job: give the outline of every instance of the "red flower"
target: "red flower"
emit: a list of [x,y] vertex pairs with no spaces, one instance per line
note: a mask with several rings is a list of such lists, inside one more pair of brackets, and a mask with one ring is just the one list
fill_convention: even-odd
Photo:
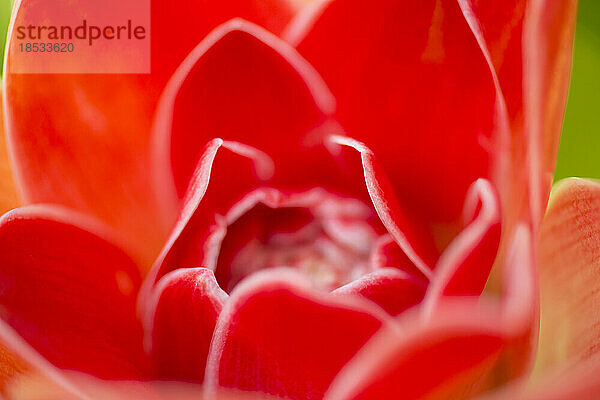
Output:
[[[6,214],[0,223],[0,313],[4,323],[0,335],[19,370],[35,370],[76,391],[68,377],[55,368],[79,371],[105,379],[168,380],[202,383],[207,396],[229,387],[294,399],[405,398],[469,396],[529,372],[538,319],[535,239],[548,194],[569,75],[575,1],[516,0],[507,2],[435,1],[315,1],[300,11],[284,1],[169,2],[152,0],[152,75],[39,75],[10,73],[12,50],[8,50],[4,92],[6,125],[12,159],[24,201],[29,205]],[[488,294],[480,298],[495,261],[503,277],[501,286],[493,278]],[[14,9],[13,22],[37,2],[24,0]],[[501,299],[491,296],[498,285]]]

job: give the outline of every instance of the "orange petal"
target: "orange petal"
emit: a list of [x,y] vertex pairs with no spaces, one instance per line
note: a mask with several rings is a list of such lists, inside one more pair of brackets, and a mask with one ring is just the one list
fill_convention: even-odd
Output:
[[527,56],[523,59],[524,95],[524,127],[526,134],[523,138],[524,143],[529,149],[530,206],[532,210],[534,223],[539,222],[543,216],[543,207],[546,203],[552,182],[570,79],[577,0],[529,0],[523,30],[523,51]]
[[0,344],[0,393],[4,393],[8,385],[10,385],[11,381],[29,369],[27,365],[15,355],[9,351],[7,347],[3,344]]
[[[0,214],[1,214],[20,205],[19,197],[12,172],[8,153],[4,128],[4,118],[2,113],[0,113]],[[0,110],[3,104],[0,99]]]
[[600,302],[600,182],[571,178],[558,183],[554,188],[548,210],[542,226],[540,254],[541,328],[540,349],[537,361],[537,371],[545,371],[550,368],[586,359],[600,350],[600,314],[598,310]]
[[511,240],[511,244],[504,271],[505,290],[501,303],[487,302],[482,299],[464,297],[460,299],[444,298],[431,315],[414,313],[415,309],[399,316],[397,325],[382,328],[341,371],[331,385],[325,397],[329,400],[368,399],[445,399],[468,398],[504,381],[514,379],[526,372],[529,363],[530,339],[537,323],[536,298],[532,245],[527,227],[520,224]]
[[161,198],[164,191],[158,187],[154,196],[149,147],[152,117],[160,92],[170,76],[188,52],[209,32],[221,23],[237,16],[256,22],[278,33],[291,17],[295,8],[286,2],[245,0],[219,1],[180,1],[175,8],[170,1],[150,0],[152,35],[152,74],[21,74],[10,72],[18,57],[17,43],[12,34],[20,22],[26,23],[28,13],[47,16],[59,4],[66,9],[69,3],[83,4],[83,2],[62,0],[47,8],[42,6],[46,3],[33,0],[16,1],[9,31],[4,80],[5,114],[9,148],[21,195],[26,204],[45,202],[55,203],[96,216],[129,239],[127,246],[142,267],[148,268],[157,254],[170,228],[155,217],[159,208],[156,197]]
[[[12,400],[77,400],[88,399],[127,400],[197,400],[208,399],[203,394],[203,388],[199,385],[177,382],[108,381],[100,380],[91,376],[74,373],[65,373],[75,384],[84,389],[84,393],[72,393],[41,374],[32,373],[21,376],[9,386],[5,398]],[[273,396],[235,391],[220,391],[210,400],[282,400]]]
[[546,375],[540,380],[532,384],[526,380],[522,380],[501,388],[482,397],[478,397],[477,400],[555,400],[570,400],[574,399],[583,400],[594,400],[600,398],[600,381],[597,376],[600,376],[600,358],[597,354],[595,357],[567,368],[563,367],[556,371]]

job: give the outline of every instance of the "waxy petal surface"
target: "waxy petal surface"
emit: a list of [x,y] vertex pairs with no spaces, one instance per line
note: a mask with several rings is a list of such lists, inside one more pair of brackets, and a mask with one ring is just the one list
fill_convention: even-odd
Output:
[[387,175],[373,151],[363,143],[349,137],[334,135],[329,137],[330,146],[340,145],[342,151],[349,149],[356,152],[361,157],[356,157],[358,167],[363,170],[364,180],[368,195],[382,223],[398,245],[418,270],[429,279],[432,275],[431,268],[438,256],[431,233],[424,229],[401,204]]
[[275,34],[279,34],[297,11],[299,3],[293,0],[225,0],[216,2],[209,0],[183,0],[178,2],[175,8],[172,3],[161,0],[152,0],[151,6],[152,16],[151,26],[152,30],[153,60],[153,78],[160,81],[164,85],[176,68],[196,45],[217,26],[233,18],[243,18],[262,27]]
[[[492,63],[504,98],[511,126],[512,144],[509,163],[511,179],[507,179],[508,189],[512,194],[504,199],[507,203],[504,208],[510,220],[531,214],[536,225],[541,221],[552,181],[570,77],[576,8],[577,1],[513,0],[498,2],[470,2],[460,1],[473,25],[480,26],[480,35],[483,40],[482,46]],[[522,190],[523,185],[529,185],[531,189],[527,192]]]
[[497,161],[496,142],[496,91],[490,69],[479,46],[456,1],[382,1],[374,4],[357,1],[326,0],[317,2],[296,17],[283,35],[318,70],[338,100],[337,117],[349,135],[369,146],[377,156],[388,176],[402,206],[430,230],[445,228],[456,234],[461,227],[455,225],[459,219],[463,200],[470,184],[480,177],[490,177]]
[[[330,399],[381,399],[388,398],[417,399],[426,397],[437,398],[452,398],[462,391],[468,392],[473,383],[490,372],[504,345],[503,337],[494,332],[486,332],[480,321],[468,325],[464,319],[452,322],[447,320],[438,326],[431,325],[406,332],[392,329],[379,333],[340,374],[325,398]],[[466,308],[460,311],[470,311],[470,317],[475,316],[476,307],[470,310]]]
[[142,348],[142,328],[135,314],[135,299],[141,281],[137,267],[128,255],[110,241],[110,234],[95,223],[64,209],[52,206],[30,206],[7,213],[0,221],[0,291],[1,317],[34,348],[57,367],[82,371],[104,378],[140,378],[145,376],[146,362]]
[[[179,268],[203,266],[213,270],[219,253],[219,244],[226,227],[225,216],[235,202],[240,200],[247,193],[260,184],[260,177],[270,177],[272,172],[272,162],[266,155],[253,149],[235,142],[227,142],[220,139],[214,139],[207,144],[194,173],[176,223],[169,237],[146,279],[142,293],[142,297],[146,296],[153,285],[165,274]],[[144,305],[144,299],[139,303]]]
[[559,182],[553,190],[550,203],[542,226],[540,250],[540,279],[541,313],[540,349],[537,368],[540,372],[587,359],[600,351],[600,315],[597,310],[600,299],[600,233],[597,229],[600,225],[600,183],[573,178]]
[[150,326],[146,326],[146,334],[151,336],[146,339],[151,341],[151,352],[158,379],[185,381],[195,383],[203,383],[206,361],[210,344],[217,319],[228,296],[220,288],[214,277],[212,271],[202,268],[190,268],[177,270],[163,277],[157,286],[155,294],[156,303]]
[[148,172],[150,161],[146,155],[152,111],[146,98],[136,94],[143,78],[98,75],[91,79],[89,75],[51,75],[9,74],[5,75],[5,110],[8,141],[19,188],[24,203],[55,203],[97,216],[128,238],[128,247],[135,251],[142,262],[149,263],[155,255],[160,242],[164,239],[165,227],[147,224],[157,206],[148,192],[151,187]]
[[386,269],[379,269],[335,290],[333,294],[353,294],[362,296],[374,302],[392,315],[397,315],[409,308],[420,303],[425,294],[426,288],[426,283],[419,279],[411,276],[406,272],[395,269],[388,268]]
[[258,391],[292,399],[321,399],[332,378],[354,354],[383,324],[382,311],[368,303],[319,293],[310,287],[302,276],[289,270],[278,269],[255,274],[239,285],[233,292],[220,317],[211,348],[205,383],[209,394],[219,386],[250,391]]
[[[170,80],[161,99],[154,127],[155,152],[157,156],[157,174],[161,190],[175,190],[177,197],[182,198],[203,147],[210,139],[218,137],[241,142],[266,152],[276,163],[275,181],[296,189],[319,185],[324,180],[335,181],[331,175],[335,168],[333,160],[322,144],[322,136],[317,129],[325,123],[335,107],[335,100],[315,70],[289,45],[260,27],[240,19],[235,19],[218,27],[190,53]],[[172,176],[166,176],[164,171],[172,171]]]
[[494,384],[496,376],[503,376],[505,380],[517,377],[523,372],[527,362],[530,332],[535,322],[532,301],[535,297],[532,245],[527,228],[521,226],[513,238],[505,269],[506,286],[503,301],[487,303],[471,299],[447,299],[430,315],[424,315],[416,310],[401,315],[395,328],[382,329],[341,372],[327,392],[326,399],[438,398],[462,398],[479,393]]
[[[535,225],[540,223],[551,185],[567,96],[571,65],[576,8],[577,1],[509,0],[501,2],[458,0],[463,13],[480,45],[482,51],[492,68],[498,92],[501,97],[510,126],[511,139],[503,144],[502,162],[504,166],[502,199],[504,211],[509,221],[529,215],[533,217]],[[524,185],[530,186],[531,191],[522,191]]]
[[523,71],[522,36],[526,9],[531,1],[525,0],[508,0],[500,2],[460,0],[464,9],[471,12],[470,18],[478,25],[483,41],[484,51],[487,51],[500,85],[506,104],[514,134],[522,135],[523,113],[523,81],[522,77]]

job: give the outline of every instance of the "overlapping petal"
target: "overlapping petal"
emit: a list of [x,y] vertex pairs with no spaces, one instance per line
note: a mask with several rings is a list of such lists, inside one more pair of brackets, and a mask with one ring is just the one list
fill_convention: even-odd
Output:
[[[428,398],[464,398],[486,388],[485,381],[504,347],[504,339],[497,332],[488,332],[492,326],[492,321],[488,321],[488,328],[482,325],[481,314],[474,313],[476,309],[462,308],[459,313],[470,311],[469,318],[476,317],[470,323],[461,318],[451,320],[435,319],[439,326],[429,325],[420,329],[404,331],[389,330],[378,334],[345,369],[326,396],[327,399],[372,399],[395,398],[411,399]],[[452,317],[457,317],[461,314],[457,313]],[[475,383],[482,384],[478,388]]]
[[[570,76],[576,8],[577,1],[515,0],[497,4],[490,2],[479,2],[473,5],[474,12],[483,29],[483,34],[505,97],[511,121],[514,144],[511,155],[515,167],[511,173],[513,188],[528,184],[531,193],[515,192],[510,202],[517,217],[529,207],[537,224],[541,220],[552,180]],[[526,169],[520,168],[526,164]]]
[[300,53],[315,66],[338,100],[338,118],[350,136],[367,144],[376,155],[386,172],[404,210],[420,222],[430,232],[447,231],[451,238],[462,228],[458,222],[465,195],[472,182],[481,177],[490,178],[502,151],[498,146],[499,137],[496,104],[497,92],[490,69],[480,48],[456,1],[384,1],[373,4],[357,1],[318,1],[295,19],[282,36],[298,47]]
[[202,268],[190,268],[177,270],[163,277],[156,287],[154,311],[150,321],[146,321],[146,338],[153,360],[158,378],[199,383],[203,382],[207,357],[217,319],[228,296],[219,286],[210,270]]
[[415,310],[398,318],[399,329],[382,329],[339,374],[327,393],[326,399],[437,398],[467,398],[488,389],[495,384],[495,377],[499,375],[506,379],[514,378],[524,372],[529,358],[528,345],[535,315],[535,289],[532,244],[527,228],[521,226],[513,239],[505,271],[506,277],[504,298],[500,304],[463,300],[444,301],[433,315],[422,315]]
[[270,177],[272,172],[272,162],[265,154],[254,149],[238,143],[214,139],[208,143],[199,161],[189,185],[187,193],[175,225],[159,256],[155,261],[146,281],[142,297],[146,295],[153,285],[165,274],[178,268],[202,266],[214,269],[219,252],[219,243],[226,228],[224,217],[236,201],[241,200],[243,196],[261,183],[260,177]]
[[[507,190],[512,195],[506,198],[505,212],[510,220],[532,214],[536,224],[540,223],[552,180],[565,106],[571,66],[576,7],[577,1],[529,0],[513,0],[500,2],[472,2],[460,1],[466,17],[478,32],[483,50],[491,62],[505,101],[511,127],[512,142],[506,174]],[[525,186],[530,186],[530,191],[519,190]]]
[[426,289],[426,283],[419,279],[414,277],[403,271],[390,268],[379,269],[335,290],[333,294],[352,294],[362,296],[374,302],[392,315],[397,315],[417,304],[423,299]]
[[[178,8],[157,1],[153,11],[153,76],[24,76],[8,73],[5,90],[8,137],[25,201],[53,201],[95,214],[126,235],[137,263],[79,215],[44,205],[14,211],[0,221],[1,272],[0,316],[36,350],[58,367],[83,371],[105,378],[146,378],[141,325],[134,312],[140,269],[153,257],[174,221],[174,226],[138,298],[138,313],[146,324],[146,343],[160,377],[202,383],[206,363],[206,396],[215,398],[221,386],[297,399],[411,398],[471,396],[529,370],[537,321],[534,236],[549,183],[567,87],[575,1],[514,0],[500,6],[485,2],[439,0],[366,3],[358,1],[318,0],[290,24],[283,35],[298,51],[269,31],[278,34],[295,11],[289,3],[238,0],[218,3],[184,1]],[[274,208],[294,204],[286,189],[305,194],[308,188],[324,187],[365,200],[369,198],[389,234],[372,253],[375,271],[325,296],[296,273],[280,269],[258,272],[235,287],[228,304],[212,273],[228,226],[259,203]],[[582,224],[596,218],[596,186],[571,182],[560,187],[543,232],[551,246],[543,249],[542,302],[551,304],[566,291],[581,294],[582,318],[561,333],[559,319],[572,317],[560,307],[543,317],[542,329],[550,333],[551,350],[542,352],[543,362],[586,359],[597,351],[597,319],[584,305],[594,302],[595,232]],[[503,230],[508,255],[497,258],[505,273],[504,297],[498,304],[448,296],[481,294],[498,249],[501,217],[509,228]],[[568,256],[582,259],[575,275],[558,268],[557,245]],[[565,221],[575,237],[588,239],[556,245],[560,225]],[[347,167],[345,156],[332,142],[360,156],[361,168]],[[377,305],[396,316],[410,308],[393,325]],[[209,31],[235,12],[251,22],[237,18]],[[199,8],[203,14],[193,23],[185,23]],[[345,134],[334,118],[357,140],[329,133]],[[43,108],[43,118],[23,118]],[[35,290],[34,298],[19,289],[25,287]],[[327,84],[340,101],[338,111]],[[355,174],[349,182],[342,178],[348,170]],[[175,69],[161,97],[157,94]],[[172,35],[184,36],[173,47]],[[24,0],[17,13],[33,3]],[[328,226],[343,235],[343,226]],[[149,122],[158,101],[153,127]],[[14,373],[21,367],[11,358]]]
[[467,226],[448,247],[438,261],[434,278],[429,287],[427,295],[424,300],[425,307],[432,308],[444,295],[463,296],[467,295],[478,296],[482,293],[497,255],[500,241],[500,207],[495,191],[488,181],[481,179],[473,184],[467,196],[464,214],[465,219],[470,222]]
[[[360,155],[368,193],[378,214],[391,236],[402,250],[405,256],[398,252],[391,243],[382,243],[375,251],[373,260],[376,264],[394,262],[402,264],[402,267],[410,269],[417,266],[418,272],[434,282],[428,291],[440,293],[428,297],[436,298],[442,293],[459,295],[478,294],[482,292],[498,250],[500,235],[501,209],[495,188],[486,179],[479,179],[472,184],[464,200],[463,216],[465,229],[453,240],[437,259],[435,250],[429,244],[427,235],[401,205],[386,175],[372,151],[364,144],[348,137],[331,136],[332,142],[355,149]],[[435,272],[430,268],[435,264]],[[396,261],[390,261],[391,255]]]
[[301,3],[293,0],[226,0],[215,2],[208,0],[180,0],[175,8],[172,3],[161,0],[152,0],[151,5],[152,18],[151,23],[152,33],[153,79],[159,81],[161,90],[176,68],[199,42],[217,26],[235,17],[243,18],[277,35],[281,32],[296,12]]
[[[152,31],[152,75],[97,74],[92,77],[86,74],[11,74],[12,54],[8,45],[4,85],[5,107],[10,147],[23,199],[26,203],[53,202],[94,214],[124,233],[131,239],[128,245],[137,251],[148,265],[159,250],[172,222],[160,225],[153,217],[158,207],[153,196],[148,195],[153,186],[151,172],[153,159],[149,157],[151,122],[161,90],[186,54],[217,25],[237,16],[262,24],[277,33],[295,12],[294,2],[242,0],[212,2],[202,1],[182,1],[175,7],[169,2],[154,0],[150,3]],[[42,7],[37,1],[23,0],[15,4],[10,32],[15,29],[15,22],[31,9],[42,12]]]
[[61,368],[79,370],[105,378],[141,378],[146,376],[146,361],[141,346],[142,328],[135,314],[136,294],[140,284],[139,270],[133,260],[111,241],[112,236],[94,222],[61,208],[50,206],[30,206],[7,213],[0,222],[1,274],[0,306],[2,318],[35,349],[52,363]]
[[322,294],[311,288],[301,275],[285,269],[277,269],[255,274],[236,287],[219,318],[208,362],[205,383],[209,396],[218,387],[231,388],[264,393],[292,399],[321,399],[331,380],[343,366],[358,350],[385,322],[385,313],[367,302]]
[[421,226],[410,212],[403,208],[385,171],[373,151],[363,143],[348,137],[334,135],[329,137],[330,142],[355,150],[360,157],[360,167],[363,171],[365,185],[371,201],[381,221],[389,233],[406,255],[422,274],[431,279],[432,266],[439,255],[434,245],[429,231]]
[[165,192],[174,191],[172,203],[177,205],[177,199],[183,196],[203,147],[212,138],[219,137],[248,144],[265,152],[273,158],[277,167],[274,178],[276,182],[295,189],[317,186],[325,180],[334,181],[335,163],[322,145],[322,136],[316,129],[323,125],[335,108],[335,101],[317,73],[292,47],[258,26],[236,18],[218,27],[199,44],[184,61],[169,82],[161,99],[154,127],[154,144],[159,190]]
[[406,272],[425,281],[428,279],[423,274],[407,256],[391,235],[387,234],[379,237],[374,246],[371,256],[371,265],[375,268],[395,268]]
[[[222,25],[213,31],[184,61],[169,83],[161,99],[154,126],[154,141],[157,166],[157,189],[167,193],[161,210],[168,221],[186,190],[177,222],[151,274],[157,278],[178,267],[203,266],[214,268],[218,251],[215,241],[223,227],[222,218],[236,202],[261,183],[267,182],[294,189],[311,188],[327,182],[339,181],[334,161],[325,147],[318,128],[326,126],[335,104],[329,91],[315,71],[288,45],[262,28],[243,20],[236,19]],[[224,160],[220,166],[213,169],[213,161],[220,146],[257,161],[255,171],[236,160]],[[223,134],[226,142],[210,140]],[[240,137],[244,144],[230,141]]]
[[513,133],[522,132],[523,116],[523,63],[522,36],[526,9],[531,1],[525,0],[509,0],[501,2],[477,2],[461,0],[462,6],[470,14],[469,16],[481,31],[482,44],[488,53],[496,74],[506,102],[507,109],[513,129]]
[[221,242],[212,244],[220,249],[214,275],[228,292],[240,281],[258,270],[274,267],[287,266],[299,268],[313,278],[314,282],[324,288],[332,290],[372,270],[369,257],[373,244],[383,228],[377,219],[375,212],[364,203],[356,199],[342,197],[320,188],[299,192],[290,192],[268,187],[261,187],[249,193],[229,210],[219,227],[226,233]]
[[540,0],[531,0],[528,5],[523,37],[524,66],[523,70],[525,130],[523,145],[529,149],[527,155],[529,159],[528,183],[531,195],[530,202],[535,225],[541,223],[553,179],[559,140],[567,98],[571,69],[577,0],[562,1]]
[[[24,203],[54,202],[95,215],[120,231],[129,238],[129,246],[138,252],[147,263],[155,254],[166,228],[155,225],[153,230],[146,225],[157,206],[147,194],[151,184],[148,173],[150,161],[146,155],[152,115],[152,100],[144,91],[149,79],[143,76],[99,75],[91,79],[86,75],[12,74],[6,71],[4,81],[5,111],[9,147],[20,190]],[[11,55],[8,51],[7,66],[11,65]],[[30,2],[23,2],[23,8]]]

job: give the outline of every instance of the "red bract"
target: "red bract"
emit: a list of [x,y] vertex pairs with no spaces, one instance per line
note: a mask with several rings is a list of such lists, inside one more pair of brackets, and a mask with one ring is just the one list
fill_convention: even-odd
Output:
[[[152,75],[5,75],[5,117],[13,164],[25,203],[53,203],[61,205],[31,205],[8,213],[0,222],[0,333],[14,372],[35,371],[76,396],[86,396],[84,384],[65,371],[77,371],[104,379],[170,380],[201,384],[206,397],[215,398],[223,388],[293,399],[368,399],[472,396],[529,372],[537,336],[538,306],[535,240],[548,191],[567,88],[575,1],[519,0],[501,3],[441,0],[367,3],[347,0],[315,1],[304,7],[283,1],[167,2],[152,0]],[[503,278],[490,281],[490,292],[482,296],[494,264]],[[36,3],[25,0],[16,4],[13,19]]]

